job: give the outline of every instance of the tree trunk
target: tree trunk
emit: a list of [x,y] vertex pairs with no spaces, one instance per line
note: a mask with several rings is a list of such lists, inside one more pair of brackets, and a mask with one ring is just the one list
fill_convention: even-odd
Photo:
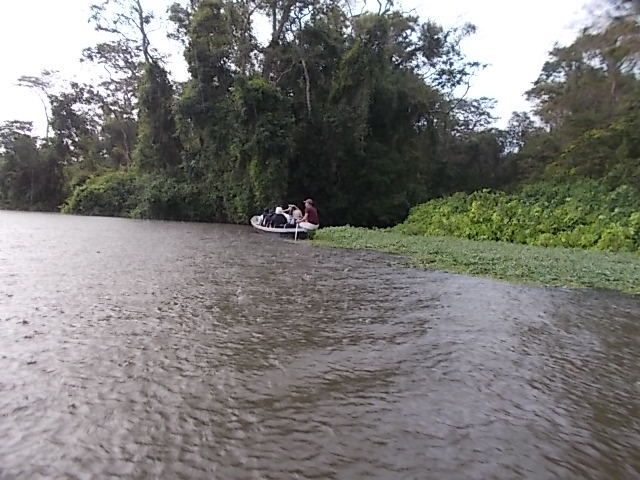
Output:
[[310,89],[310,78],[305,59],[301,57],[301,63],[303,67],[306,85],[306,100],[308,112],[308,117],[311,118],[312,112],[311,100]]
[[142,39],[142,47],[144,59],[147,64],[151,63],[152,58],[150,52],[150,42],[146,31],[145,24],[145,19],[144,10],[141,3],[141,0],[135,0],[135,10],[138,17],[138,25]]

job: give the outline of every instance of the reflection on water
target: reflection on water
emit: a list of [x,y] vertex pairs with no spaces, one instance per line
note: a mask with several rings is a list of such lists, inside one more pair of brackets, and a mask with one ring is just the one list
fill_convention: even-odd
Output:
[[153,222],[0,212],[0,478],[124,478],[319,479],[640,478],[640,299],[603,292],[525,288],[486,280],[401,268],[393,258],[366,253],[319,249],[257,234],[244,227]]

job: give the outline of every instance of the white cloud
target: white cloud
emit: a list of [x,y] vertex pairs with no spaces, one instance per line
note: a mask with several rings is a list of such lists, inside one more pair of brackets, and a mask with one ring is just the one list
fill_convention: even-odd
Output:
[[501,125],[505,123],[513,111],[528,110],[529,106],[524,97],[524,93],[536,79],[554,43],[567,44],[575,38],[583,19],[585,0],[539,0],[532,2],[509,0],[450,0],[446,2],[417,0],[404,0],[404,8],[413,8],[423,18],[431,18],[449,27],[469,22],[477,26],[477,32],[463,43],[464,50],[470,59],[489,65],[474,78],[469,94],[474,97],[487,96],[498,100],[496,114],[502,117]]

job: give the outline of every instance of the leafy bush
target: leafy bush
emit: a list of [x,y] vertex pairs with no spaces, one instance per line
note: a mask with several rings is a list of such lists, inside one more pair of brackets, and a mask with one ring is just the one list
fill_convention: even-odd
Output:
[[192,184],[169,177],[158,175],[147,175],[141,177],[140,188],[136,201],[136,205],[129,215],[134,218],[159,219],[193,221],[222,221],[226,219],[221,215],[220,201],[214,196],[208,195],[203,187],[198,184]]
[[434,200],[414,208],[405,222],[394,228],[398,232],[414,235],[449,236],[479,240],[495,240],[532,245],[589,248],[613,251],[640,251],[640,191],[624,184],[611,191],[603,182],[592,180],[582,180],[570,183],[543,182],[526,186],[513,195],[485,190],[468,195],[459,193],[448,198]]
[[204,221],[222,221],[227,220],[222,216],[221,200],[206,189],[204,184],[192,184],[177,178],[161,174],[142,174],[132,170],[126,171],[120,170],[93,177],[75,188],[63,208],[63,213],[74,213],[86,215],[97,215],[152,219]]
[[112,171],[103,175],[92,177],[84,183],[75,188],[61,210],[65,213],[74,213],[86,215],[127,216],[129,211],[133,208],[139,188],[138,180],[132,171]]

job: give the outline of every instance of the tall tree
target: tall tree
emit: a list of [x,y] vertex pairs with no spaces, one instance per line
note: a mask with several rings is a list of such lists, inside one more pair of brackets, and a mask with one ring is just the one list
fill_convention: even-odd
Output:
[[154,18],[154,14],[144,8],[140,0],[104,0],[100,3],[94,4],[90,7],[91,13],[90,20],[98,31],[115,35],[118,41],[123,40],[129,44],[131,49],[141,52],[144,62],[148,63],[159,58],[159,54],[151,45],[148,33],[148,28]]
[[21,76],[18,80],[18,85],[35,91],[43,107],[46,121],[46,129],[45,138],[49,138],[50,122],[50,111],[49,98],[52,92],[53,82],[53,78],[56,72],[49,70],[43,70],[40,76]]
[[94,91],[93,104],[101,110],[104,120],[104,134],[110,137],[113,141],[112,150],[119,152],[113,156],[119,158],[117,164],[131,165],[133,150],[135,146],[136,136],[137,95],[141,76],[140,62],[141,56],[135,43],[120,38],[114,41],[100,43],[83,51],[82,61],[89,61],[101,66],[104,72]]
[[49,145],[39,149],[37,138],[32,135],[32,126],[31,122],[10,121],[0,124],[0,203],[9,208],[51,210],[57,207],[62,198],[63,179],[60,157],[53,155]]
[[152,61],[160,61],[160,55],[152,46],[147,32],[154,17],[153,13],[145,10],[140,0],[104,0],[91,6],[90,21],[98,32],[110,34],[111,39],[85,49],[82,56],[83,61],[89,61],[101,66],[103,70],[103,77],[98,86],[96,101],[101,107],[105,120],[105,134],[110,134],[122,162],[127,165],[132,165],[136,139],[136,122],[138,94],[142,73],[142,66]]
[[164,170],[174,173],[180,162],[180,155],[181,147],[177,134],[173,108],[174,97],[173,90],[165,69],[154,60],[145,65],[140,88],[138,140],[134,157],[138,166],[145,170]]

